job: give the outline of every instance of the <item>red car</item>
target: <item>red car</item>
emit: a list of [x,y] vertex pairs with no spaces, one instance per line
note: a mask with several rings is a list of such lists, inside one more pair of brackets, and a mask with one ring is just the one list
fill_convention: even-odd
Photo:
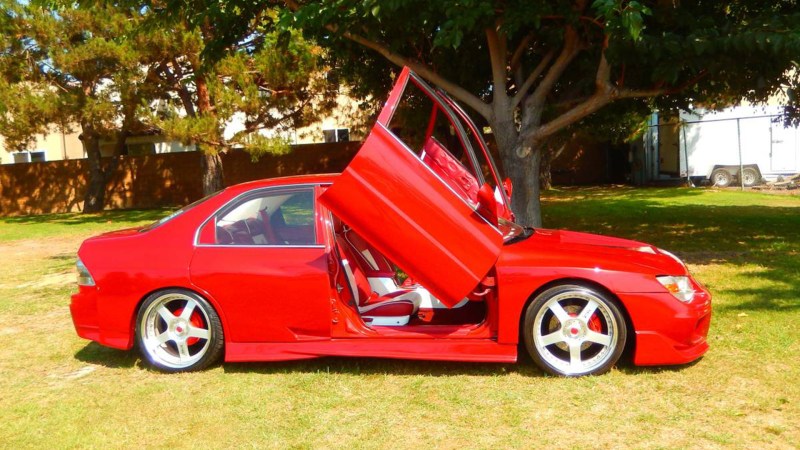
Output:
[[711,313],[710,294],[690,276],[684,263],[668,252],[640,242],[574,232],[524,228],[514,223],[509,204],[510,182],[502,182],[480,133],[464,112],[442,92],[435,91],[407,68],[401,73],[381,114],[362,148],[342,174],[269,179],[233,186],[191,205],[147,227],[110,233],[85,240],[78,253],[79,292],[72,296],[71,312],[78,335],[121,350],[137,346],[147,362],[167,372],[202,369],[224,357],[224,361],[273,361],[335,356],[349,356],[514,363],[522,343],[536,363],[548,373],[571,376],[604,373],[627,351],[637,365],[684,364],[705,354]]

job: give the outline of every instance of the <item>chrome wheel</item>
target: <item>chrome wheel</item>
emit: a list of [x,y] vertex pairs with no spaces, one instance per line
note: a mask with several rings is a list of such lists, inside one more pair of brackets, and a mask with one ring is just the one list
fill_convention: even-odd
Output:
[[558,286],[539,295],[530,306],[526,315],[526,344],[535,362],[549,372],[560,375],[573,376],[602,373],[610,369],[620,357],[625,344],[626,332],[624,320],[617,306],[603,294],[582,286]]
[[192,370],[204,367],[217,359],[221,349],[221,328],[218,317],[208,302],[193,293],[175,290],[152,295],[142,304],[137,323],[137,336],[140,349],[148,361],[159,369],[170,371]]
[[710,178],[711,178],[712,185],[719,187],[726,187],[730,185],[732,181],[732,176],[727,170],[723,169],[718,169],[713,171]]

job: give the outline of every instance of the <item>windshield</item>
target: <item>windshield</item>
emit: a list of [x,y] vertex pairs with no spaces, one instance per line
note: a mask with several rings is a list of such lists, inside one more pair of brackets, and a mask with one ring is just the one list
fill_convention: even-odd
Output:
[[150,224],[143,227],[138,231],[145,232],[154,229],[180,215],[185,212],[206,201],[212,198],[222,192],[222,190],[220,190],[196,201],[179,209],[160,219]]

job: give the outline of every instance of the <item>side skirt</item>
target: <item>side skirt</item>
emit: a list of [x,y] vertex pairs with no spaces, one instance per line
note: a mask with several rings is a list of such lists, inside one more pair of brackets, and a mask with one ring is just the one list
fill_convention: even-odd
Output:
[[518,348],[516,344],[499,344],[493,340],[460,340],[456,341],[411,339],[393,340],[369,338],[371,339],[346,339],[326,341],[285,343],[226,343],[225,361],[232,362],[259,361],[276,361],[306,359],[327,356],[369,357],[403,359],[512,363],[517,361],[517,352]]

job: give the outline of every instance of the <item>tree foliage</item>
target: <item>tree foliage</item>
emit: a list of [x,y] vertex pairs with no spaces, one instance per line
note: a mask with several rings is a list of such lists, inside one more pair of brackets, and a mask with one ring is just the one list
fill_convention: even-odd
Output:
[[117,161],[101,159],[100,141],[114,141],[115,155],[123,154],[126,138],[132,134],[159,132],[172,139],[199,146],[205,156],[204,189],[209,192],[222,188],[220,153],[236,147],[251,151],[254,155],[287,151],[288,147],[280,133],[308,123],[331,106],[332,91],[320,76],[321,49],[295,30],[274,30],[274,13],[265,10],[258,20],[244,21],[243,38],[217,52],[207,50],[221,33],[220,24],[206,23],[199,25],[175,16],[164,17],[144,2],[105,2],[90,0],[78,3],[59,0],[23,2],[0,0],[0,132],[11,150],[29,147],[35,136],[56,127],[79,130],[89,161],[88,187],[84,204],[84,211],[102,210],[107,180]]
[[[149,119],[168,135],[183,142],[199,144],[208,152],[217,152],[235,148],[243,148],[255,155],[279,152],[288,149],[283,136],[290,131],[306,125],[330,108],[333,92],[320,74],[320,49],[295,31],[290,31],[287,35],[271,30],[251,34],[246,42],[215,59],[206,49],[209,41],[202,29],[189,29],[186,24],[174,24],[175,33],[163,42],[164,47],[158,51],[169,56],[159,56],[159,64],[153,75],[157,82],[168,93],[155,111],[150,110]],[[259,134],[260,130],[269,130],[272,138]],[[198,80],[203,84],[198,90]],[[230,127],[233,122],[239,127]]]
[[68,129],[78,126],[89,160],[89,184],[84,201],[84,210],[92,212],[103,208],[106,179],[113,167],[100,161],[100,139],[117,140],[144,127],[135,112],[139,103],[147,96],[146,69],[139,66],[142,39],[127,39],[141,20],[141,13],[133,8],[122,8],[106,5],[89,10],[69,2],[44,5],[39,3],[20,3],[13,0],[2,0],[3,27],[7,28],[0,60],[3,75],[0,85],[5,100],[0,117],[0,131],[12,148],[26,148],[36,134],[44,133],[53,126]]
[[[628,0],[534,0],[441,0],[328,0],[317,2],[290,0],[283,2],[282,24],[301,29],[325,46],[333,64],[345,79],[356,80],[356,87],[381,95],[390,83],[386,62],[409,66],[471,108],[491,126],[507,173],[515,184],[512,206],[522,223],[540,225],[538,174],[541,157],[549,139],[583,122],[587,127],[607,106],[621,104],[636,111],[686,107],[691,104],[714,108],[745,100],[761,101],[777,90],[795,88],[798,83],[796,67],[800,46],[800,12],[795,1],[738,0],[730,2],[684,2],[669,0],[636,1]],[[258,17],[261,10],[253,0],[226,0],[217,8],[201,8],[206,2],[198,0],[190,21],[230,21],[231,10],[246,18]],[[234,27],[216,39],[223,43],[240,38]],[[610,123],[614,116],[608,116],[596,123]]]

